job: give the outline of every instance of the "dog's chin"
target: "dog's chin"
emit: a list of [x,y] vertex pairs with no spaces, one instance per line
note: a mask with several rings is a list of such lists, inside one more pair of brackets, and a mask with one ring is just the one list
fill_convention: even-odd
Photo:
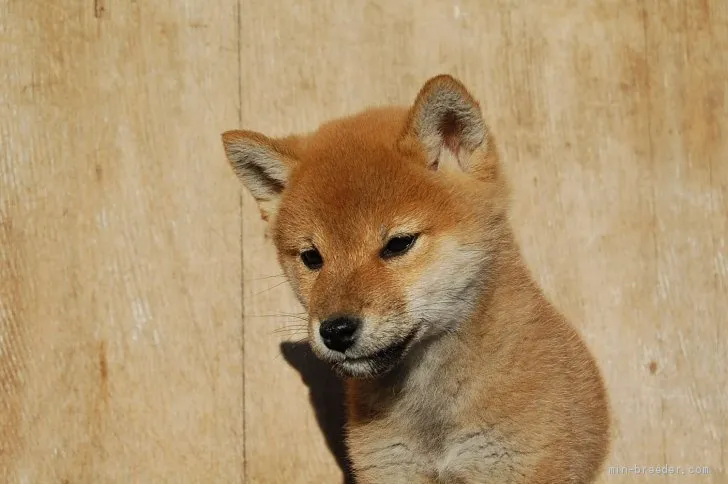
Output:
[[345,378],[362,379],[372,379],[383,376],[397,367],[402,361],[406,355],[416,335],[416,331],[414,331],[398,342],[394,343],[383,349],[362,357],[354,358],[347,358],[333,363],[333,369],[340,376]]
[[388,373],[395,368],[401,359],[394,361],[389,359],[369,358],[357,358],[355,359],[347,359],[333,364],[333,369],[340,377],[365,380],[380,377]]

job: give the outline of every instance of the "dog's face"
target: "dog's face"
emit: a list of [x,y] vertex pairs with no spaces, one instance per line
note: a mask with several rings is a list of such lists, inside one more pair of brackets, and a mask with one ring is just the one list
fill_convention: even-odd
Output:
[[312,135],[275,140],[248,131],[225,134],[226,151],[237,173],[259,202],[264,217],[269,218],[280,263],[298,298],[309,313],[309,340],[316,354],[348,377],[375,377],[393,368],[414,344],[453,331],[473,312],[483,289],[504,221],[505,189],[497,174],[497,162],[477,105],[459,83],[448,77],[437,77],[425,85],[412,109],[378,109],[326,124]]

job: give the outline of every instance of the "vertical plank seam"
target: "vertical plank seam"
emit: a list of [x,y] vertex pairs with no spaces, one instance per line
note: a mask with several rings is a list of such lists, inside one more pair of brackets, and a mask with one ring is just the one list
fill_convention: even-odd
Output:
[[[725,198],[724,185],[728,180],[715,179],[713,175],[714,171],[714,163],[716,163],[716,157],[711,157],[709,165],[709,174],[711,201],[711,207],[715,210],[717,206],[714,194],[715,182],[720,192],[718,196],[718,203]],[[718,302],[719,296],[721,293],[722,277],[717,266],[714,273],[714,294],[715,314],[721,314],[721,309]],[[720,472],[724,474],[728,472],[726,464],[725,432],[719,432],[720,440],[720,461],[721,467]],[[722,330],[722,324],[719,320],[716,325],[716,355],[724,355],[727,353],[721,352]],[[711,28],[713,19],[712,17],[708,25],[711,38],[711,49],[717,43],[717,51],[720,51],[720,44],[718,40],[720,34],[716,34],[714,29]],[[719,233],[713,226],[713,235],[712,239],[713,251],[713,257],[717,257],[718,251],[722,244],[718,241]],[[718,413],[721,421],[724,422],[728,421],[725,414],[726,408],[726,404],[720,406]],[[720,33],[727,32],[728,34],[728,29],[722,29]],[[724,60],[728,62],[728,57],[724,56]],[[720,126],[718,126],[718,133],[720,133]],[[718,214],[720,217],[720,209],[718,209]],[[724,37],[722,42],[727,42]],[[725,95],[725,86],[723,92]]]
[[[241,190],[239,190],[240,246],[240,289],[241,311],[240,323],[241,327],[241,348],[242,376],[242,424],[243,428],[242,441],[243,446],[241,483],[245,483],[247,479],[247,443],[246,398],[245,331],[245,286],[244,279],[245,275],[244,238],[244,225],[243,208],[244,201]],[[238,64],[237,68],[238,82],[238,126],[242,125],[242,21],[241,16],[242,4],[241,0],[237,0],[237,42]]]
[[[713,315],[721,314],[721,309],[719,305],[719,299],[721,283],[721,276],[715,258],[717,258],[720,245],[718,241],[718,232],[713,225],[711,232],[711,257],[713,260],[714,269],[713,276]],[[714,178],[714,170],[715,156],[710,156],[708,165],[709,199],[711,212],[715,211],[721,199],[720,195],[716,203],[715,189],[718,188],[722,192],[721,181]],[[720,473],[725,474],[728,470],[725,463],[726,452],[725,445],[725,434],[718,429],[718,433],[720,445]],[[715,326],[716,335],[714,351],[716,355],[726,355],[721,350],[721,320],[717,320]],[[718,44],[715,30],[711,27],[715,18],[709,18],[707,25],[708,29],[710,50],[713,51],[714,44]],[[719,405],[717,411],[719,422],[726,422],[725,413],[725,405]],[[712,82],[715,73],[711,70],[709,73],[709,82]],[[716,357],[716,368],[719,366],[720,356]],[[720,51],[720,45],[717,45],[716,52]],[[718,214],[720,217],[720,209],[718,209]],[[720,125],[718,129],[720,133]]]
[[[656,173],[655,164],[654,147],[652,135],[652,95],[651,74],[652,66],[649,55],[650,47],[650,42],[648,24],[648,14],[647,0],[642,0],[642,14],[644,45],[644,51],[645,61],[647,65],[645,82],[646,86],[646,91],[645,95],[646,103],[646,116],[649,165],[653,175]],[[657,204],[656,192],[654,182],[651,185],[651,195],[652,201],[651,205],[653,230],[652,231],[653,252],[655,287],[659,286],[659,259],[658,255],[659,251],[658,242],[658,227]],[[663,425],[661,428],[663,464],[667,462],[666,451],[666,432]],[[660,402],[660,418],[664,422],[665,404],[664,394],[661,387],[659,402]],[[659,338],[657,343],[659,355],[663,355],[663,343]]]

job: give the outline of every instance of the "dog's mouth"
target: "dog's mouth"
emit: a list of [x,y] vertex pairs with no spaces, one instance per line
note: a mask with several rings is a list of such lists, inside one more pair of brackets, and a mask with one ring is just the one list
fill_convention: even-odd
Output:
[[346,358],[333,364],[333,369],[343,377],[366,379],[382,376],[392,370],[397,364],[401,362],[407,352],[417,333],[417,328],[414,328],[406,337],[399,341],[392,344],[385,348],[365,356],[353,358],[346,357]]

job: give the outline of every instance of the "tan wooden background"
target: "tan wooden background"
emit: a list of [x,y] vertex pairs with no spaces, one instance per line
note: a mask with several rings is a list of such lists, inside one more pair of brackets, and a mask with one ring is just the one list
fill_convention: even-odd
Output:
[[[251,198],[243,193],[225,162],[219,139],[221,131],[241,126],[276,135],[315,127],[319,122],[375,103],[409,103],[427,77],[444,71],[457,75],[474,90],[498,139],[514,193],[513,221],[525,256],[548,294],[581,330],[604,370],[614,410],[615,442],[607,465],[709,466],[712,474],[669,479],[678,482],[726,483],[728,402],[728,3],[724,0],[549,0],[395,0],[355,1],[237,0],[0,0],[0,483],[200,482],[299,483],[341,482],[341,472],[326,444],[310,400],[327,405],[336,385],[305,373],[311,356],[282,352],[280,341],[302,338],[291,326],[299,310],[281,276]],[[601,482],[664,482],[665,476],[605,476]],[[324,394],[310,397],[308,384]]]

